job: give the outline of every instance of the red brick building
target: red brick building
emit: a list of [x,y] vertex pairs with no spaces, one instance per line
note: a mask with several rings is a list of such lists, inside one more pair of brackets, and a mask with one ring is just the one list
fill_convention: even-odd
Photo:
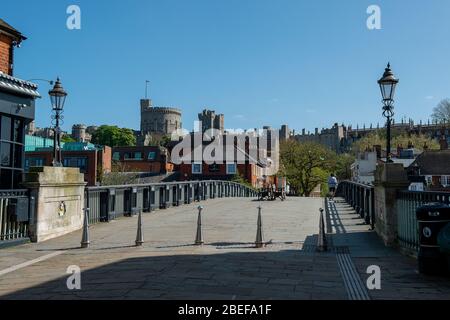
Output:
[[[85,143],[65,143],[62,152],[62,162],[64,167],[78,167],[81,173],[83,173],[88,186],[92,186],[97,185],[101,174],[111,172],[111,148],[107,146],[98,147]],[[51,148],[46,147],[44,148],[37,148],[33,151],[25,151],[25,171],[26,173],[31,166],[52,166],[53,152]]]
[[27,39],[22,34],[10,25],[4,21],[5,20],[0,19],[0,71],[11,76],[13,75],[13,64],[14,56],[13,58],[14,47],[20,44],[21,41]]
[[126,146],[122,147],[114,147],[112,150],[112,161],[113,165],[117,165],[122,172],[140,172],[160,174],[165,174],[174,170],[174,165],[168,161],[167,149],[157,146]]
[[[223,152],[224,158],[214,163],[204,161],[200,162],[192,161],[187,161],[177,165],[175,169],[179,171],[179,178],[181,181],[192,180],[206,180],[210,179],[221,180],[230,180],[239,175],[254,187],[262,187],[267,181],[268,176],[273,175],[272,171],[267,161],[267,150],[263,149],[259,147],[259,138],[257,138],[257,145],[250,145],[250,140],[246,138],[243,148],[238,147],[237,141],[233,135],[224,134],[220,136],[223,141]],[[241,161],[229,161],[225,160],[226,146],[226,139],[234,139],[234,155],[233,159],[238,159]],[[203,145],[204,150],[210,142],[204,140]],[[195,138],[191,138],[192,144]],[[190,148],[193,150],[193,143]]]
[[257,187],[260,183],[264,174],[263,165],[250,163],[239,164],[235,162],[229,163],[220,163],[208,164],[204,162],[200,163],[194,163],[183,163],[177,166],[180,173],[179,177],[181,181],[188,180],[229,180],[238,174],[253,186]]

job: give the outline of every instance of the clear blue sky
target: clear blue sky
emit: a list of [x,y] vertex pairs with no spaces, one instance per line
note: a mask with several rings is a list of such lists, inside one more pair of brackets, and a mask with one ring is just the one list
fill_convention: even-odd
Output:
[[[15,55],[15,76],[23,79],[60,77],[69,94],[66,104],[64,129],[69,129],[73,123],[112,124],[139,129],[139,99],[143,97],[146,78],[150,81],[150,95],[155,105],[180,107],[183,111],[183,125],[190,130],[198,113],[206,106],[225,114],[225,127],[230,128],[250,128],[270,125],[277,127],[284,123],[297,130],[328,127],[335,123],[382,123],[380,96],[376,81],[381,75],[387,62],[391,62],[393,70],[400,79],[396,99],[396,121],[404,116],[426,120],[440,99],[450,96],[450,0],[399,0],[393,1],[367,0],[294,0],[290,1],[260,0],[152,0],[104,1],[100,0],[68,1],[63,0],[21,1],[2,1],[1,17],[29,37]],[[37,102],[37,126],[49,125],[48,83],[40,82],[40,91],[44,97]],[[82,30],[66,29],[66,7],[71,4],[79,5],[82,12]],[[366,26],[367,8],[371,3],[381,6],[382,30],[368,30]]]

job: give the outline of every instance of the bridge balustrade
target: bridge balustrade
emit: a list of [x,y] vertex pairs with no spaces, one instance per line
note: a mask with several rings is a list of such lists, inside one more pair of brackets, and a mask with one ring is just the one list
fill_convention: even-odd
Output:
[[398,239],[399,245],[409,251],[418,252],[419,248],[419,238],[418,223],[416,217],[416,209],[420,206],[429,203],[441,203],[450,204],[450,192],[412,191],[402,190],[398,192],[396,207],[397,205],[397,221]]
[[344,181],[338,184],[338,188],[336,193],[344,198],[347,203],[351,205],[360,216],[360,217],[364,219],[365,223],[370,225],[373,230],[375,226],[375,210],[374,195],[375,193],[374,186],[370,184],[366,184],[349,181]]
[[188,204],[194,201],[201,201],[218,197],[256,197],[256,191],[244,185],[235,182],[216,180],[208,180],[206,181],[193,181],[128,185],[86,187],[85,192],[85,206],[90,208],[89,223],[93,223],[104,222],[112,220],[119,216],[135,214],[139,210],[143,209],[143,212],[149,212],[158,209],[165,209],[171,206],[178,206],[184,204]]

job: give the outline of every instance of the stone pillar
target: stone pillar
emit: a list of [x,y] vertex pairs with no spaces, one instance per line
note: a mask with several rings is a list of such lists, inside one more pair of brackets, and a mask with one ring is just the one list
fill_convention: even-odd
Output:
[[35,212],[31,213],[30,225],[29,228],[31,241],[35,242],[39,242],[58,237],[82,228],[83,224],[84,190],[86,184],[84,181],[84,175],[80,172],[78,168],[54,167],[32,167],[25,177],[24,187],[30,189],[30,193],[36,200]]
[[375,174],[374,188],[375,206],[375,229],[377,233],[384,241],[385,245],[390,246],[397,244],[397,191],[400,190],[407,189],[409,184],[405,170],[402,164],[386,163],[382,165],[378,165]]

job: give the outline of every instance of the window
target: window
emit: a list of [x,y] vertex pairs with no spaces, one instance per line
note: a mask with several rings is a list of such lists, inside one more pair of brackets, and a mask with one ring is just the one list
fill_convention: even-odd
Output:
[[42,158],[30,157],[32,158],[27,158],[25,161],[25,170],[28,171],[30,167],[35,167],[35,166],[39,167],[40,166],[44,166],[44,159]]
[[441,183],[444,187],[448,187],[446,186],[450,185],[450,176],[446,176],[444,175],[442,176],[441,177]]
[[156,156],[156,152],[152,152],[154,151],[150,152],[149,152],[148,156],[148,160],[155,160]]
[[22,179],[23,165],[24,133],[24,127],[23,120],[18,118],[4,115],[0,115],[0,189],[9,188],[19,188],[19,185]]
[[114,152],[112,158],[112,159],[116,161],[120,161],[120,152]]
[[237,172],[236,167],[236,163],[227,163],[226,166],[226,173],[229,174],[236,174]]
[[11,154],[12,154],[11,150],[12,148],[12,144],[4,142],[3,141],[0,145],[0,166],[7,167],[11,167],[12,165],[11,161],[12,159]]
[[1,116],[1,132],[0,139],[5,140],[11,141],[11,118],[7,116]]
[[142,160],[142,152],[135,152],[134,155],[134,159],[137,160]]
[[124,160],[128,160],[132,158],[132,153],[131,152],[127,152],[125,153],[124,154]]
[[12,181],[12,170],[0,168],[0,189],[9,189],[13,188]]
[[14,142],[23,143],[22,138],[23,140],[23,123],[22,121],[18,119],[14,119],[13,123],[14,127],[13,134],[13,140]]
[[87,157],[67,157],[63,159],[63,163],[64,167],[76,167],[80,169],[80,172],[85,173],[87,172],[88,168],[88,161]]
[[17,168],[22,168],[22,161],[23,147],[24,149],[23,145],[18,144],[14,144],[14,167]]
[[201,174],[202,172],[202,164],[200,163],[193,163],[192,166],[192,174]]

